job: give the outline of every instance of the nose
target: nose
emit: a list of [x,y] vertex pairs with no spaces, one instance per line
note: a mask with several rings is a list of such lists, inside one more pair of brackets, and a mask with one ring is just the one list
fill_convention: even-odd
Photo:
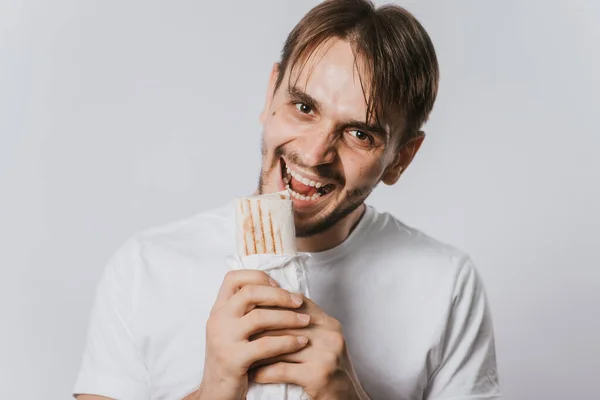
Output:
[[304,164],[309,167],[316,167],[320,165],[334,163],[336,156],[336,143],[337,141],[334,134],[326,130],[320,130],[309,133],[305,133],[299,150]]

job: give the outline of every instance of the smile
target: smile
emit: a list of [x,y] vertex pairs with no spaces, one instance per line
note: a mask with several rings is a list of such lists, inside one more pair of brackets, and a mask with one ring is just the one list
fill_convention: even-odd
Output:
[[330,193],[335,189],[335,185],[330,183],[324,182],[320,178],[306,176],[286,165],[284,160],[281,159],[282,178],[286,189],[290,194],[295,199],[307,202],[313,202],[327,196]]

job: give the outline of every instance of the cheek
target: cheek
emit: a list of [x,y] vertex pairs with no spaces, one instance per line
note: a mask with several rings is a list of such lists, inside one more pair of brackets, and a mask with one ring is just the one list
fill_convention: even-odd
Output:
[[274,111],[268,118],[263,125],[263,137],[265,142],[271,146],[277,146],[288,140],[288,138],[292,136],[293,129],[291,124],[287,120],[283,112],[279,111]]
[[353,187],[361,187],[374,185],[381,175],[383,169],[380,161],[380,157],[376,157],[367,161],[366,160],[355,156],[348,157],[346,173],[347,185]]

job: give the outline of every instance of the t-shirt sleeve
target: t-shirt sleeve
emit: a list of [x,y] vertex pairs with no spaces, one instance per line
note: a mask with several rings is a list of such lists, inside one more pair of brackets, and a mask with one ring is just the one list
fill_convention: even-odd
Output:
[[471,260],[467,259],[463,264],[457,277],[449,315],[441,345],[441,358],[440,363],[430,380],[425,394],[425,400],[492,400],[501,399],[501,394],[497,372],[494,335],[491,315],[483,284]]
[[135,327],[136,303],[138,292],[140,260],[139,247],[133,237],[116,253],[108,263],[96,290],[95,297],[91,312],[87,335],[87,340],[78,377],[72,394],[93,394],[121,400],[149,399],[147,371],[139,354],[138,334]]

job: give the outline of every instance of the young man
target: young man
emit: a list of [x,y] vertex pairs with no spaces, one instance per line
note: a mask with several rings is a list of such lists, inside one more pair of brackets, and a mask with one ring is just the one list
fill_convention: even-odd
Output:
[[97,292],[81,371],[74,392],[79,399],[244,399],[249,383],[290,383],[302,386],[312,399],[499,399],[492,323],[482,282],[468,256],[365,204],[365,200],[378,183],[395,184],[420,148],[425,134],[420,130],[434,105],[438,84],[438,68],[434,47],[422,26],[405,10],[391,5],[377,9],[365,0],[325,1],[310,11],[288,36],[280,62],[273,67],[261,121],[264,127],[262,168],[258,194],[285,190],[287,180],[293,197],[298,250],[312,254],[308,262],[311,299],[298,298],[273,285],[262,271],[227,272],[223,260],[234,252],[234,212],[231,204],[186,220],[136,235],[110,260]]

